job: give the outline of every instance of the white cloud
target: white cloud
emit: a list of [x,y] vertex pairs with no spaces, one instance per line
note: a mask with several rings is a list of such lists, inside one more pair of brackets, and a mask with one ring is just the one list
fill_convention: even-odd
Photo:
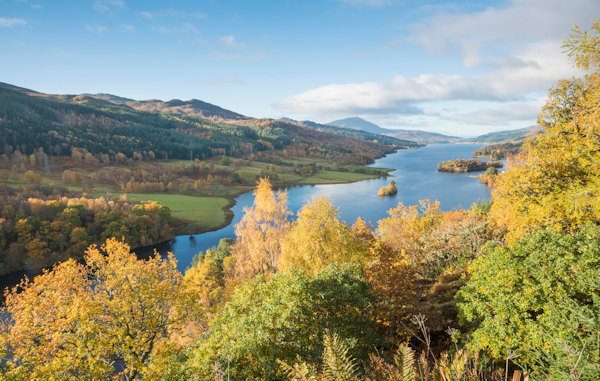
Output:
[[148,19],[153,19],[154,17],[154,16],[151,12],[145,11],[139,13],[144,17]]
[[182,26],[182,30],[184,33],[193,34],[198,34],[199,32],[193,24],[189,23],[183,23]]
[[125,2],[122,0],[95,0],[93,5],[93,9],[101,13],[104,13],[109,12],[115,9],[124,9],[125,7]]
[[133,25],[127,24],[122,24],[122,29],[127,32],[133,32],[135,31],[135,27]]
[[517,121],[528,122],[535,121],[545,100],[541,98],[537,100],[526,102],[512,102],[499,105],[499,107],[486,107],[476,108],[471,111],[466,111],[443,113],[438,114],[440,119],[448,121],[457,122],[462,124],[475,125],[498,126],[503,126],[508,123]]
[[88,31],[97,34],[101,34],[109,31],[107,27],[95,24],[89,25],[91,24],[86,24],[85,26]]
[[569,2],[562,0],[511,0],[508,6],[496,8],[490,7],[479,12],[463,13],[451,13],[444,11],[411,26],[412,33],[407,39],[422,46],[431,54],[459,54],[465,58],[473,60],[473,56],[486,55],[500,51],[510,51],[528,41],[562,41],[576,22],[581,28],[590,25],[593,16],[600,14],[600,3],[596,0],[581,0]]
[[237,42],[236,38],[233,36],[221,36],[217,41],[218,44],[224,47],[230,48],[233,49],[241,49],[246,48],[246,44]]
[[21,18],[6,18],[0,17],[0,27],[4,27],[11,28],[20,26],[24,26],[28,25],[27,21]]
[[[414,76],[397,75],[384,82],[341,83],[324,85],[286,98],[275,104],[275,108],[282,113],[302,115],[309,118],[327,119],[333,116],[364,115],[383,121],[395,121],[387,125],[430,127],[444,125],[456,130],[466,125],[493,128],[533,124],[544,101],[547,89],[559,79],[582,74],[571,66],[561,47],[562,42],[575,23],[584,28],[590,25],[592,16],[600,14],[600,2],[596,0],[583,0],[575,2],[566,2],[562,0],[513,0],[501,7],[489,7],[479,12],[463,12],[438,8],[437,13],[410,26],[410,35],[392,38],[382,50],[391,50],[401,47],[407,42],[415,43],[436,56],[451,56],[460,58],[465,70],[458,74],[429,72]],[[348,0],[348,3],[360,4],[365,2]]]

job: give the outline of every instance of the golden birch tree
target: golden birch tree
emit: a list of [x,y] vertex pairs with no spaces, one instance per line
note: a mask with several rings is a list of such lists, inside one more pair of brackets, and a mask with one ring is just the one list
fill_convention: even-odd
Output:
[[281,242],[290,225],[288,218],[291,213],[287,207],[287,193],[281,193],[275,194],[269,181],[265,178],[261,178],[254,193],[255,199],[251,208],[244,208],[245,214],[235,228],[236,243],[233,249],[233,257],[235,264],[235,279],[248,279],[258,274],[270,274],[276,271],[276,264],[281,253]]

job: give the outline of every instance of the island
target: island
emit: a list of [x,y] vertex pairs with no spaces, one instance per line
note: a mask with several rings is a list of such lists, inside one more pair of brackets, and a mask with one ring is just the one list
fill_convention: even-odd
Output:
[[497,161],[485,162],[481,161],[477,159],[456,159],[442,162],[438,164],[438,171],[442,172],[455,173],[462,173],[469,172],[484,171],[491,167],[496,168],[502,168],[503,164]]
[[380,188],[377,195],[380,197],[396,195],[398,191],[397,188],[395,181],[392,180],[390,184],[386,186]]

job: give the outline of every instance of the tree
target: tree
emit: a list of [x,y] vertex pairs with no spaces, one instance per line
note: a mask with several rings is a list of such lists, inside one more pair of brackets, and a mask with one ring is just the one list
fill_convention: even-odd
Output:
[[577,67],[591,72],[581,79],[561,80],[550,90],[547,102],[538,118],[538,122],[545,131],[526,143],[520,160],[520,165],[501,175],[494,193],[494,202],[491,213],[498,222],[509,229],[510,239],[516,239],[532,229],[543,228],[572,232],[580,224],[588,222],[600,223],[600,110],[597,106],[600,101],[600,74],[598,65],[600,21],[595,21],[592,28],[594,35],[589,35],[576,28],[565,44]]
[[276,264],[281,253],[281,241],[289,227],[288,217],[291,213],[287,208],[287,195],[283,193],[275,194],[269,181],[261,177],[254,192],[255,199],[252,207],[244,209],[244,215],[235,228],[236,244],[233,249],[233,256],[235,263],[235,276],[239,279],[248,279],[257,274],[273,273],[276,269]]
[[31,170],[27,170],[29,171],[25,172],[24,177],[25,181],[29,184],[38,184],[42,181],[42,177],[38,174]]
[[125,243],[110,238],[101,248],[92,245],[87,251],[84,266],[69,259],[30,281],[26,280],[6,295],[6,306],[3,312],[4,320],[0,337],[6,364],[5,376],[16,379],[61,379],[74,378],[105,379],[116,373],[126,379],[133,379],[142,374],[169,342],[168,334],[196,312],[193,295],[183,288],[181,275],[172,256],[163,260],[158,255],[145,261],[137,259]]
[[[514,246],[498,246],[490,248],[489,252],[474,261],[471,267],[471,277],[468,283],[457,295],[460,312],[463,319],[474,324],[475,328],[470,345],[475,349],[484,349],[497,358],[503,358],[510,352],[518,351],[518,362],[532,366],[546,366],[540,352],[556,355],[570,350],[581,355],[582,359],[596,364],[600,362],[598,343],[600,320],[600,238],[600,226],[586,225],[579,232],[572,234],[545,230],[532,232],[518,240]],[[597,379],[599,373],[588,379]],[[554,364],[563,367],[568,364]]]
[[282,253],[278,263],[279,270],[285,270],[292,266],[297,266],[312,274],[316,274],[332,263],[359,263],[364,261],[366,254],[366,249],[360,240],[354,238],[352,231],[346,224],[338,219],[338,210],[330,201],[320,196],[302,207],[298,212],[297,218],[283,241]]
[[439,224],[442,218],[442,214],[439,210],[439,202],[432,202],[428,200],[422,200],[419,205],[405,207],[402,202],[395,208],[388,211],[390,217],[380,220],[377,232],[383,245],[401,255],[413,266],[418,266],[425,260],[421,255],[426,236],[431,230]]
[[270,380],[281,379],[283,374],[276,360],[292,363],[298,354],[309,363],[319,363],[323,350],[322,340],[327,331],[340,337],[352,348],[352,354],[361,360],[366,360],[372,346],[379,341],[372,329],[371,311],[373,298],[368,285],[356,266],[329,266],[313,278],[305,272],[296,269],[285,273],[277,273],[268,281],[263,274],[238,288],[233,297],[211,323],[210,335],[194,349],[190,364],[201,379],[211,379],[218,368],[227,370],[232,379],[253,379]]

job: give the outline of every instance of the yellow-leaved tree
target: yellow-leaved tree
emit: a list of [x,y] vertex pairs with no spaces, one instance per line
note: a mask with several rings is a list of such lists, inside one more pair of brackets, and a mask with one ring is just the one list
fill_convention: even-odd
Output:
[[235,228],[236,242],[233,248],[233,254],[235,278],[240,279],[249,279],[258,274],[272,274],[276,269],[276,265],[281,252],[281,242],[290,225],[288,218],[291,213],[287,207],[287,193],[281,193],[275,194],[269,181],[265,178],[261,178],[254,193],[255,199],[251,208],[244,208],[244,215]]
[[338,219],[338,210],[327,198],[317,197],[298,211],[297,217],[283,242],[281,256],[277,265],[279,270],[283,271],[294,265],[301,268],[313,275],[324,269],[328,265],[334,263],[348,263],[353,262],[358,263],[363,262],[367,255],[368,247],[363,240],[358,239],[350,228],[343,222]]
[[598,20],[593,23],[591,34],[576,27],[564,45],[577,68],[589,72],[583,78],[560,81],[550,89],[548,100],[537,120],[545,131],[526,143],[518,166],[503,174],[494,193],[494,203],[490,212],[498,223],[507,227],[511,239],[518,238],[531,229],[548,228],[559,231],[571,231],[578,225],[588,222],[600,223],[600,24]]
[[138,260],[127,244],[110,238],[101,248],[92,245],[86,253],[85,264],[79,264],[72,259],[59,264],[30,281],[25,280],[6,295],[0,340],[4,366],[2,375],[9,379],[108,379],[115,376],[131,379],[148,374],[150,370],[155,374],[166,370],[156,368],[155,364],[167,364],[160,360],[161,354],[172,353],[174,344],[169,340],[168,334],[178,329],[187,319],[199,316],[193,293],[186,290],[173,258],[162,259],[157,255],[147,260]]

